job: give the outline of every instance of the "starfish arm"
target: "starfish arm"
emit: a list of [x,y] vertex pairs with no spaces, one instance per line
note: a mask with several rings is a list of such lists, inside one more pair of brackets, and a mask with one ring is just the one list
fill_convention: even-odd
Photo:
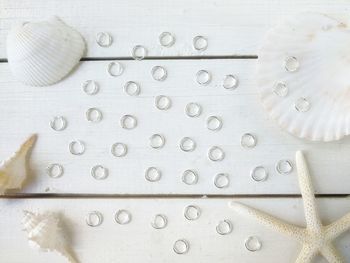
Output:
[[344,216],[326,227],[326,235],[328,240],[332,240],[334,239],[346,231],[350,229],[350,213],[349,213]]
[[313,259],[317,253],[317,250],[307,245],[304,245],[301,250],[299,254],[297,259],[296,259],[295,263],[311,263]]
[[304,155],[301,151],[297,151],[296,156],[296,163],[300,188],[304,204],[304,212],[308,230],[319,232],[322,228],[322,224],[318,214],[317,209],[313,186],[312,185],[311,178],[306,162]]
[[305,238],[305,230],[297,226],[292,225],[256,209],[250,207],[236,202],[230,202],[229,206],[235,211],[240,214],[246,216],[251,217],[263,225],[281,233],[288,236],[293,238],[301,242],[303,242]]
[[321,251],[320,251],[323,257],[330,263],[342,263],[344,262],[343,258],[339,255],[336,249],[332,244],[329,244],[322,247]]

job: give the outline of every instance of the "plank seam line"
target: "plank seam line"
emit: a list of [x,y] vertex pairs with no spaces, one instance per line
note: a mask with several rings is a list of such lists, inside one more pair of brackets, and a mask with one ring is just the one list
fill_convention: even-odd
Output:
[[[201,60],[230,59],[255,59],[259,58],[255,55],[213,55],[211,56],[150,56],[143,59],[144,60]],[[136,60],[131,57],[85,57],[80,60],[83,61],[111,61],[115,60],[128,61],[134,61]],[[8,60],[4,58],[0,58],[0,63],[6,63],[9,61]]]
[[[144,194],[75,194],[71,193],[67,194],[48,194],[35,193],[31,194],[9,194],[1,196],[0,199],[65,199],[71,198],[84,199],[234,199],[241,198],[251,199],[255,198],[259,199],[266,198],[276,199],[281,198],[301,198],[301,195],[295,194],[280,194],[258,195],[237,194],[227,195],[213,194],[205,195],[195,194],[191,195],[187,194],[156,194],[152,195]],[[316,198],[345,198],[350,197],[350,194],[316,194]]]

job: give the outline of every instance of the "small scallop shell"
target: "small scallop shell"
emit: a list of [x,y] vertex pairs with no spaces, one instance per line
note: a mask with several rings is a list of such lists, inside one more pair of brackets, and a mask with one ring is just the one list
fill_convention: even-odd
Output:
[[340,18],[316,13],[301,13],[285,21],[273,28],[268,32],[258,56],[256,79],[261,93],[262,103],[272,119],[275,119],[282,128],[295,136],[315,141],[331,141],[340,139],[346,135],[350,135],[350,79],[349,75],[350,61],[350,30],[347,24]]
[[30,247],[46,252],[51,252],[55,251],[63,256],[71,263],[76,263],[78,262],[70,251],[69,249],[69,245],[64,232],[61,226],[61,221],[57,214],[53,213],[37,214],[28,211],[24,211],[24,216],[22,220],[23,229],[27,232]]
[[20,81],[27,85],[34,86],[47,86],[55,83],[59,81],[69,74],[72,70],[79,62],[84,53],[85,45],[83,38],[78,32],[64,23],[55,16],[51,20],[39,22],[27,22],[13,28],[8,35],[7,40],[7,53],[9,65],[14,76]]
[[25,180],[27,176],[27,153],[32,147],[36,139],[36,135],[32,135],[31,137],[24,142],[18,151],[13,154],[10,158],[4,161],[0,165],[0,195],[5,193],[6,190],[15,189],[21,189],[22,185]]

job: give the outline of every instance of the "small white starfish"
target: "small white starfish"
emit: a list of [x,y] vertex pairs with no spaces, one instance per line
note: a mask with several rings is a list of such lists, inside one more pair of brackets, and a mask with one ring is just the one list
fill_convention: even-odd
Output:
[[336,221],[326,226],[323,226],[318,214],[312,183],[305,159],[301,151],[296,152],[296,162],[298,174],[299,184],[304,205],[304,210],[307,228],[304,228],[290,224],[260,211],[236,202],[230,202],[230,207],[240,214],[252,217],[260,223],[292,238],[302,243],[302,249],[295,263],[307,263],[312,262],[313,258],[319,253],[331,263],[340,263],[344,261],[335,248],[332,243],[333,240],[350,228],[350,212]]

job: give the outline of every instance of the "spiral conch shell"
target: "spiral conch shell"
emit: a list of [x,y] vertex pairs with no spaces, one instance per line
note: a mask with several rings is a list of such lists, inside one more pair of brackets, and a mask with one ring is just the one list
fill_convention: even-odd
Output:
[[47,86],[56,83],[68,75],[79,62],[85,51],[85,42],[81,35],[75,30],[56,17],[52,17],[50,20],[38,22],[26,22],[12,28],[7,37],[7,53],[9,65],[13,75],[24,84],[32,86]]
[[27,232],[30,247],[46,252],[51,252],[55,251],[67,259],[71,263],[78,263],[78,262],[73,255],[74,254],[70,251],[68,242],[61,224],[61,220],[57,214],[49,212],[42,214],[38,214],[28,211],[24,211],[24,216],[22,222],[23,230]]
[[331,141],[338,140],[345,136],[350,134],[350,54],[349,50],[350,42],[350,28],[348,18],[337,16],[306,12],[295,15],[275,26],[268,32],[258,55],[256,78],[258,87],[261,94],[262,103],[270,118],[275,120],[281,128],[298,137],[316,141]]
[[36,139],[36,135],[33,135],[23,143],[18,151],[13,154],[10,158],[4,161],[0,165],[0,195],[6,193],[6,190],[17,189],[21,189],[22,185],[25,180],[27,176],[27,156],[28,152],[32,147]]

